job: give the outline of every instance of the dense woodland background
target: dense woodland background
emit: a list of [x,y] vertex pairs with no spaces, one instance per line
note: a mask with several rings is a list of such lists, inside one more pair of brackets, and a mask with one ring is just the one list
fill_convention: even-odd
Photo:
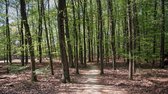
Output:
[[[71,79],[72,69],[75,74],[82,74],[82,68],[89,68],[93,66],[99,70],[99,74],[102,75],[108,74],[107,69],[113,71],[126,68],[128,78],[125,79],[133,80],[136,75],[137,70],[147,68],[153,69],[163,70],[157,68],[166,68],[165,58],[168,58],[168,0],[0,0],[0,50],[1,70],[4,69],[8,73],[12,73],[16,70],[19,71],[28,68],[31,76],[31,81],[38,81],[38,75],[43,74],[47,71],[47,74],[57,75],[58,71],[53,71],[60,67],[59,73],[60,72],[62,77],[59,77],[63,83],[72,82]],[[39,68],[39,64],[42,64],[42,68]],[[61,64],[58,68],[57,64]]]

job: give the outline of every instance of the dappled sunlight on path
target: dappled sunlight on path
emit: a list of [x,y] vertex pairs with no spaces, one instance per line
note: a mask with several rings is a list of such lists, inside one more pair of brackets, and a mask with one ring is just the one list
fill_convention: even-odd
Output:
[[74,83],[69,84],[65,84],[61,85],[58,93],[61,94],[68,94],[66,93],[71,94],[128,94],[128,92],[126,90],[113,86],[102,84],[100,84],[102,80],[100,76],[100,72],[98,66],[96,65],[91,64],[90,66],[89,64],[89,69],[87,69],[81,70],[81,74],[80,72],[81,77],[79,77],[78,81]]
[[66,86],[62,85],[64,88],[60,88],[58,93],[61,94],[128,94],[128,92],[123,89],[115,88],[117,87],[103,85],[89,84],[74,84]]

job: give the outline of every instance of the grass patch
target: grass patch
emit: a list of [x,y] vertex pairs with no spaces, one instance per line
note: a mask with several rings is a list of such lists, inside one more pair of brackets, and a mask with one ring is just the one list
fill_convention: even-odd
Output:
[[47,74],[51,71],[49,71],[49,66],[41,68],[35,70],[35,73],[38,74]]
[[13,65],[9,65],[8,68],[10,73],[17,73],[25,70],[28,69],[29,66],[23,66],[17,65],[11,64]]

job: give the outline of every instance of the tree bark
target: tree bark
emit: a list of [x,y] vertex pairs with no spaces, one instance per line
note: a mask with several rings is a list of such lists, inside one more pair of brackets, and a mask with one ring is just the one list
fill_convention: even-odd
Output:
[[86,12],[87,4],[87,0],[84,0],[84,4],[83,13],[83,31],[84,37],[83,35],[84,43],[84,65],[86,68],[86,31],[85,27],[86,27],[85,23],[86,19]]
[[69,63],[73,69],[74,67],[73,56],[72,49],[71,40],[69,30],[69,24],[68,26],[69,22],[68,16],[67,9],[66,7],[65,14],[65,18],[66,32],[67,41],[68,49]]
[[63,83],[70,82],[69,68],[67,56],[66,51],[65,35],[64,30],[64,24],[65,18],[64,14],[66,9],[66,1],[64,0],[59,0],[58,3],[58,24],[59,38],[60,51],[61,55],[61,60],[63,69],[62,80]]
[[50,67],[51,75],[54,75],[53,64],[53,60],[51,52],[51,48],[50,44],[52,43],[49,42],[49,38],[48,35],[49,35],[47,26],[46,21],[45,10],[43,0],[41,3],[42,9],[42,13],[43,17],[42,15],[44,21],[45,31],[46,35],[47,45],[48,51],[47,49],[48,53],[48,56],[50,60]]
[[163,68],[164,68],[164,63],[163,65],[164,59],[164,52],[165,46],[164,48],[165,44],[165,0],[161,0],[161,14],[162,12],[161,19],[161,37],[160,44],[161,42],[160,47],[160,67]]
[[8,11],[9,5],[9,1],[8,0],[4,0],[6,1],[6,30],[7,44],[7,63],[10,62],[8,63],[12,64],[12,60],[11,49],[11,38],[10,34],[9,21],[9,17],[8,13],[9,9]]
[[113,69],[116,70],[116,50],[115,46],[116,48],[115,43],[115,23],[113,15],[113,5],[111,0],[108,0],[108,4],[109,14],[110,28],[111,36],[111,41],[113,56]]
[[129,39],[129,57],[130,61],[129,62],[129,79],[132,80],[133,78],[133,62],[132,55],[133,57],[132,48],[133,50],[132,45],[133,47],[132,43],[133,45],[132,41],[133,37],[131,36],[133,35],[132,30],[132,17],[131,19],[132,15],[131,11],[132,13],[131,8],[132,2],[129,0],[127,2],[128,8],[128,12],[127,10],[128,14],[128,25]]
[[104,62],[103,61],[104,57],[102,56],[104,56],[103,45],[103,23],[102,14],[102,10],[101,1],[99,0],[97,0],[97,5],[98,9],[97,7],[98,13],[98,21],[99,35],[99,42],[100,52],[100,56],[101,70],[100,68],[101,72],[100,73],[101,75],[104,74]]
[[28,41],[30,55],[31,57],[31,81],[37,81],[37,79],[35,71],[35,58],[34,51],[34,47],[32,43],[32,39],[29,27],[27,19],[26,11],[26,7],[25,0],[20,0],[21,9],[20,7],[21,15],[21,19],[24,25],[25,29],[25,35]]
[[42,25],[42,20],[43,16],[42,11],[43,7],[42,9],[42,4],[43,0],[38,0],[38,7],[39,17],[39,21],[38,25],[39,23],[38,28],[38,45],[39,59],[39,63],[42,63],[42,28],[43,30]]

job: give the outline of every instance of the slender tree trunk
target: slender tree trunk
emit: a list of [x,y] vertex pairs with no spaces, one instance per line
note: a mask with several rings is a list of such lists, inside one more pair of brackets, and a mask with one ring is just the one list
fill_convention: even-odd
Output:
[[93,20],[94,22],[93,15],[93,2],[94,1],[90,0],[90,9],[91,17],[90,15],[91,18],[90,19],[91,23],[90,27],[91,25],[91,30],[87,32],[91,32],[91,40],[90,38],[91,44],[91,61],[95,60],[94,59],[94,51],[95,53],[94,49],[95,51],[94,46],[94,35],[93,28],[94,30]]
[[128,14],[128,26],[129,40],[129,60],[130,58],[129,65],[129,79],[132,80],[133,78],[133,62],[132,55],[133,57],[132,48],[133,50],[132,45],[133,44],[132,41],[133,37],[131,36],[133,35],[132,30],[132,20],[131,16],[132,18],[131,8],[132,2],[129,0],[127,1],[128,7],[128,12],[127,10]]
[[73,55],[72,51],[71,40],[69,32],[69,25],[68,27],[69,22],[67,10],[67,9],[66,7],[65,14],[65,18],[66,32],[67,41],[68,49],[69,63],[70,64],[72,68],[74,68]]
[[49,14],[48,19],[48,25],[50,38],[48,39],[50,39],[51,53],[52,56],[56,56],[52,53],[55,52],[56,52],[56,48],[54,38],[53,27],[52,29],[51,22],[52,22],[50,18],[50,0],[47,0],[48,4],[48,16]]
[[[24,37],[23,26],[23,22],[21,21],[20,25],[21,23],[21,27],[19,27],[19,18],[17,18],[18,32],[19,30],[20,39],[21,53],[21,57],[20,55],[21,59],[21,63],[23,67],[25,63],[24,62]],[[18,7],[20,7],[16,5],[16,9],[17,17],[19,17],[19,12]]]
[[160,67],[163,68],[164,68],[164,63],[163,65],[164,59],[164,52],[165,46],[164,48],[165,44],[165,0],[161,0],[161,14],[162,12],[161,21],[161,39],[160,44],[161,42],[160,47]]
[[78,8],[78,25],[79,39],[79,51],[80,63],[83,64],[83,50],[82,43],[82,39],[81,26],[81,12],[80,14],[81,10],[80,4],[81,6],[80,0],[78,0],[78,6],[77,4]]
[[7,54],[8,52],[7,57],[8,57],[7,62],[9,61],[10,64],[12,64],[12,60],[11,49],[11,41],[10,34],[9,21],[8,11],[9,5],[9,1],[8,0],[4,0],[6,1],[6,28],[7,42]]
[[86,27],[85,23],[86,19],[86,12],[87,4],[87,0],[84,0],[84,4],[83,13],[83,31],[84,37],[83,35],[84,41],[84,65],[86,68],[86,31],[85,27]]
[[[20,44],[21,42],[21,49],[22,47],[21,52],[21,61],[23,67],[24,65],[24,47],[25,49],[24,44],[24,37],[23,26],[23,22],[21,20],[21,24],[20,33],[21,39]],[[27,64],[27,63],[26,62],[26,64]]]
[[54,75],[53,66],[53,61],[51,52],[51,48],[48,35],[49,35],[47,26],[46,22],[45,11],[43,0],[41,3],[42,8],[42,12],[44,23],[46,36],[47,44],[48,52],[48,56],[50,60],[50,65],[51,75]]
[[58,24],[59,38],[60,49],[61,57],[62,65],[63,69],[62,80],[63,83],[70,82],[69,68],[67,56],[66,51],[66,45],[65,41],[64,26],[65,17],[64,15],[66,8],[66,1],[64,0],[59,0],[58,3]]
[[[158,20],[157,19],[156,15],[157,17],[157,0],[155,0],[154,3],[154,16],[153,14],[154,18],[154,21]],[[156,34],[154,34],[153,39],[153,53],[155,56],[156,52]],[[153,27],[154,29],[155,32],[156,30],[156,22]],[[152,66],[154,67],[155,61],[155,60],[154,58]]]
[[88,12],[87,10],[88,10],[87,6],[86,8],[85,12],[86,11],[85,15],[86,13],[86,20],[87,26],[86,24],[87,28],[88,34],[87,32],[88,39],[87,37],[88,46],[87,44],[88,50],[88,62],[89,62],[93,61],[91,60],[92,56],[91,57],[92,52],[91,54],[92,50],[91,47],[92,49],[91,45],[92,47],[92,42],[93,36],[92,38],[92,33],[93,27],[92,29],[93,24],[92,24],[91,20],[93,20],[93,19],[92,15],[94,14],[90,15],[89,17],[89,12],[90,11],[91,14],[92,8],[91,4],[92,6],[92,0],[88,1],[90,2],[90,9]]
[[98,21],[99,25],[98,23],[99,33],[99,38],[100,52],[100,60],[101,66],[101,70],[100,74],[104,74],[104,65],[103,61],[104,57],[102,56],[104,56],[103,45],[103,23],[102,14],[102,10],[101,1],[99,0],[97,0],[97,4],[98,8],[97,7],[98,11]]
[[38,45],[39,59],[39,63],[42,63],[42,28],[43,30],[42,25],[42,20],[43,16],[42,11],[43,7],[42,9],[42,4],[40,4],[44,1],[42,0],[38,0],[38,8],[39,16],[39,20],[38,33]]
[[76,22],[76,18],[75,7],[74,0],[71,0],[72,7],[73,9],[72,8],[73,16],[73,30],[75,33],[75,48],[74,46],[75,50],[75,64],[76,70],[76,74],[79,74],[78,61],[78,34],[76,26],[77,26]]
[[132,44],[133,48],[133,53],[132,51],[133,55],[133,73],[136,73],[136,64],[135,55],[137,54],[134,53],[136,49],[137,46],[136,41],[138,40],[136,40],[138,28],[138,24],[137,11],[136,0],[133,0],[133,7],[132,14],[133,12],[132,21],[132,25],[133,39],[133,46]]
[[29,27],[27,19],[26,11],[26,7],[25,0],[20,0],[21,9],[20,7],[21,15],[21,19],[24,25],[26,34],[26,37],[28,40],[29,49],[31,58],[31,79],[32,77],[31,81],[37,81],[37,79],[35,71],[35,58],[34,51],[34,47],[32,43],[32,39]]
[[113,56],[113,69],[116,70],[116,54],[115,41],[115,23],[113,15],[113,5],[111,0],[108,0],[108,4],[109,14],[110,19],[109,17],[110,25],[111,37],[111,41]]
[[[92,36],[91,33],[91,26],[90,28],[91,22],[88,20],[90,20],[87,12],[86,15],[86,23],[88,23],[87,26],[88,34],[87,32],[88,38],[88,62],[91,62],[91,36]],[[92,38],[93,38],[94,37],[92,37]]]
[[[124,19],[124,23],[123,21],[124,26],[123,35],[124,38],[123,43],[123,49],[124,47],[123,51],[124,49],[124,54],[127,54],[127,39],[128,41],[127,37],[128,35],[127,34],[128,30],[127,21],[127,15],[125,14],[127,14],[125,10],[124,15],[125,13]],[[128,64],[127,61],[127,56],[124,56],[124,63]]]

